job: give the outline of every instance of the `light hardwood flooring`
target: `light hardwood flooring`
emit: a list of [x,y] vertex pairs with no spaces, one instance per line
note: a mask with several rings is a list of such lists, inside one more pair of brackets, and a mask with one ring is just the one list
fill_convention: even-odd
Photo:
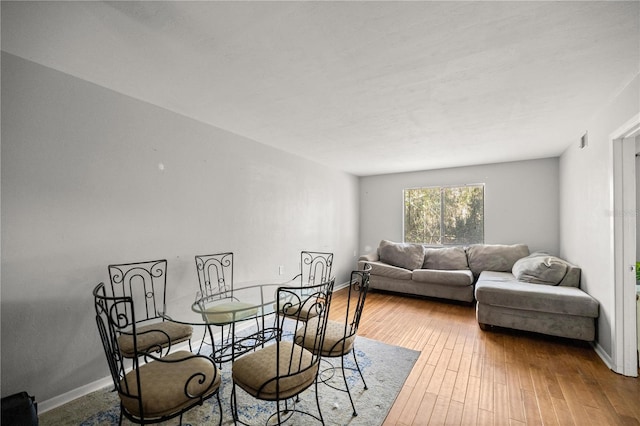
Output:
[[[502,329],[482,332],[477,325],[474,306],[372,291],[368,295],[358,335],[392,344],[418,350],[421,354],[384,422],[384,426],[403,425],[640,425],[640,379],[620,376],[608,369],[588,343]],[[344,304],[346,291],[336,291],[332,305],[337,307]],[[389,360],[389,368],[393,368],[393,360]]]

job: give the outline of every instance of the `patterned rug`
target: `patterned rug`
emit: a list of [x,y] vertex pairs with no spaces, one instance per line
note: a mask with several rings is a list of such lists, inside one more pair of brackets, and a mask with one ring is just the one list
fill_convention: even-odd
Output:
[[[322,413],[326,425],[358,425],[369,426],[382,424],[419,355],[417,351],[387,344],[358,336],[355,346],[359,362],[369,389],[365,391],[357,371],[347,371],[347,378],[358,413],[358,417],[352,417],[352,410],[347,394],[333,389],[322,383],[317,385]],[[71,425],[76,426],[117,425],[119,417],[119,403],[117,395],[109,389],[103,389],[41,414],[38,421],[41,426],[58,426]],[[239,417],[252,424],[268,424],[268,416],[275,411],[275,403],[255,400],[238,388]],[[219,416],[215,397],[208,400],[203,406],[195,408],[185,414],[183,418],[183,425],[198,426],[208,424],[217,425]],[[233,425],[230,406],[231,384],[230,364],[224,364],[222,370],[222,383],[220,393],[223,410],[223,425]],[[302,393],[295,408],[317,414],[315,391],[313,386]],[[295,414],[286,424],[297,425],[318,424],[319,422],[307,416]],[[337,373],[329,382],[339,386],[343,380],[338,366]],[[352,354],[345,359],[345,366],[354,366]],[[178,418],[159,424],[162,425],[178,425]],[[340,358],[326,361],[339,366]],[[123,425],[133,424],[124,418]],[[321,369],[327,366],[324,360]]]

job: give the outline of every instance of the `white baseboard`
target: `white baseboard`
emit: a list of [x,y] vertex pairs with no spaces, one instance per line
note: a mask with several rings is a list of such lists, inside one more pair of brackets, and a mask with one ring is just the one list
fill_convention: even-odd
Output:
[[[56,408],[79,398],[109,386],[113,386],[113,382],[111,376],[107,376],[58,396],[52,398],[38,403],[38,412],[43,413]],[[336,291],[349,286],[349,280],[339,285],[334,285],[334,291]],[[189,350],[188,343],[184,343],[176,346],[175,350]],[[196,341],[192,341],[192,348],[197,349],[200,345],[200,340]]]
[[42,414],[48,411],[63,405],[76,399],[84,396],[90,393],[104,388],[110,385],[113,386],[113,382],[110,376],[108,376],[63,394],[47,400],[46,401],[38,402],[38,413]]
[[592,345],[596,353],[602,360],[608,368],[615,372],[615,370],[614,365],[610,356],[606,352],[600,345],[598,342],[593,342]]
[[[38,400],[38,413],[41,414],[70,402],[76,399],[87,395],[91,393],[102,389],[109,386],[113,388],[113,381],[111,376],[106,376],[95,381],[72,390],[63,394],[41,402]],[[188,342],[183,343],[179,344],[172,350],[189,350],[189,346]],[[200,340],[196,342],[192,342],[192,347],[198,348]]]
[[335,291],[348,287],[349,283],[349,281],[347,281],[341,284],[334,284],[334,291]]

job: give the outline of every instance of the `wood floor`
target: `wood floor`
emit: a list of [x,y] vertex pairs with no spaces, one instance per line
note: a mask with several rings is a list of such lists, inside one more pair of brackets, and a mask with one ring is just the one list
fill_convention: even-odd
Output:
[[[401,425],[640,425],[640,380],[619,375],[609,370],[588,343],[499,329],[483,332],[476,324],[474,306],[408,297],[372,291],[368,295],[359,331],[362,336],[421,351],[420,356],[384,422],[384,426]],[[333,306],[344,304],[344,290],[334,294]],[[389,368],[393,368],[393,360],[389,360]]]

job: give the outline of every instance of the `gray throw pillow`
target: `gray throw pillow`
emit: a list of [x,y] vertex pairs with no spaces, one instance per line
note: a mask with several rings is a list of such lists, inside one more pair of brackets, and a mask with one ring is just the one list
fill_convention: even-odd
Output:
[[564,278],[569,268],[569,266],[567,262],[557,257],[544,253],[534,253],[515,262],[512,272],[517,280],[530,283],[552,285],[558,285]]
[[424,269],[444,270],[469,270],[468,266],[466,253],[463,247],[449,247],[447,248],[429,248],[425,249],[425,260],[423,266]]
[[386,240],[382,240],[378,249],[380,260],[385,263],[410,270],[418,269],[422,266],[424,259],[424,247],[418,244],[404,243],[394,243]]

